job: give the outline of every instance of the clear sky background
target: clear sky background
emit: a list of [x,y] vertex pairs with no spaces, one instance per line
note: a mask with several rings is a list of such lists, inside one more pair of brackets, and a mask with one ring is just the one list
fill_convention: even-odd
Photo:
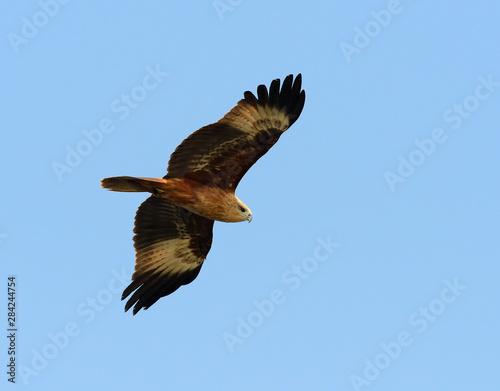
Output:
[[[16,356],[18,389],[48,390],[500,390],[499,297],[500,39],[498,2],[346,1],[119,1],[97,2],[41,0],[1,5],[1,126],[0,289],[2,293],[0,361],[0,389],[8,386],[7,276],[17,278]],[[237,195],[254,211],[252,224],[215,224],[213,246],[197,280],[135,316],[124,312],[120,296],[134,269],[132,234],[134,213],[147,194],[110,193],[100,188],[100,178],[118,175],[163,177],[171,151],[191,132],[224,116],[247,91],[300,71],[307,99],[301,117],[270,152],[253,167],[238,186]]]

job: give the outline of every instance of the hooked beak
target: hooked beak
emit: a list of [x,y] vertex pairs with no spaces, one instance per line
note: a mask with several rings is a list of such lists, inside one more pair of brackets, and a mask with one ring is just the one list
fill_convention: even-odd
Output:
[[250,214],[247,219],[249,223],[252,221],[252,215]]

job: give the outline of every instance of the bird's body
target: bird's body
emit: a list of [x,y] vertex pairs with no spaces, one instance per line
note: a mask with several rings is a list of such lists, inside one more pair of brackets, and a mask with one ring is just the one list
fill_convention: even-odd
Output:
[[162,178],[143,178],[126,176],[105,178],[101,183],[103,187],[113,191],[132,192],[149,192],[153,194],[139,208],[136,214],[134,244],[136,251],[136,264],[131,284],[124,291],[122,299],[132,294],[125,307],[126,311],[134,305],[134,314],[142,308],[147,309],[160,298],[170,294],[183,285],[190,283],[198,274],[211,246],[213,221],[231,222],[252,221],[252,212],[234,193],[239,182],[248,169],[277,142],[282,133],[294,123],[301,113],[306,96],[301,87],[301,74],[293,81],[292,75],[286,77],[281,88],[279,78],[272,81],[269,91],[263,84],[257,88],[258,98],[248,91],[233,109],[217,122],[199,129],[183,141],[171,155],[166,176]]
[[129,177],[119,177],[105,178],[102,182],[102,186],[111,190],[118,191],[147,191],[153,193],[156,197],[164,199],[191,212],[212,220],[230,223],[231,222],[241,222],[247,220],[251,221],[252,217],[249,208],[240,201],[233,192],[224,190],[218,187],[208,186],[194,180],[183,178],[151,178]]

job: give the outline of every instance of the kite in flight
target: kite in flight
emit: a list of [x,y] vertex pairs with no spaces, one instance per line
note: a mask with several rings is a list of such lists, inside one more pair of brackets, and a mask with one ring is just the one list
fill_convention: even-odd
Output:
[[124,176],[106,178],[101,181],[102,187],[113,191],[130,192],[149,192],[153,194],[141,204],[135,216],[134,245],[136,252],[136,262],[131,284],[123,291],[122,300],[132,294],[125,306],[125,312],[133,306],[134,315],[141,309],[147,309],[162,297],[171,294],[181,286],[188,284],[196,278],[211,247],[214,221],[231,222],[252,221],[252,214],[249,208],[235,196],[235,190],[240,180],[253,164],[274,145],[282,134],[299,118],[305,102],[305,92],[301,88],[301,74],[294,79],[292,75],[286,76],[280,89],[280,79],[273,80],[268,91],[267,86],[261,85],[257,88],[257,97],[248,91],[232,110],[217,122],[203,127],[193,133],[182,142],[171,155],[166,174],[163,178],[143,178]]

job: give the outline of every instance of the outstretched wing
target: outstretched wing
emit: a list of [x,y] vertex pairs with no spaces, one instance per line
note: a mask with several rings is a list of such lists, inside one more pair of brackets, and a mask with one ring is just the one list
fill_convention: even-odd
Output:
[[305,99],[305,93],[301,88],[301,77],[299,73],[293,82],[292,74],[286,77],[280,90],[280,79],[273,80],[268,91],[266,86],[260,85],[257,90],[258,99],[250,91],[244,92],[244,99],[240,100],[233,109],[217,122],[201,128],[192,134],[179,145],[171,156],[165,178],[180,177],[196,180],[204,184],[214,185],[224,189],[234,190],[243,176],[253,164],[275,144],[283,132],[289,128],[298,118],[303,108]]
[[192,282],[197,276],[210,249],[212,241],[212,230],[214,221],[192,213],[161,198],[150,196],[138,209],[135,220],[134,239],[134,244],[136,251],[136,262],[131,284],[123,291],[122,300],[134,292],[126,304],[125,312],[133,306],[134,315],[142,308],[146,309],[162,297],[171,294],[181,286]]

